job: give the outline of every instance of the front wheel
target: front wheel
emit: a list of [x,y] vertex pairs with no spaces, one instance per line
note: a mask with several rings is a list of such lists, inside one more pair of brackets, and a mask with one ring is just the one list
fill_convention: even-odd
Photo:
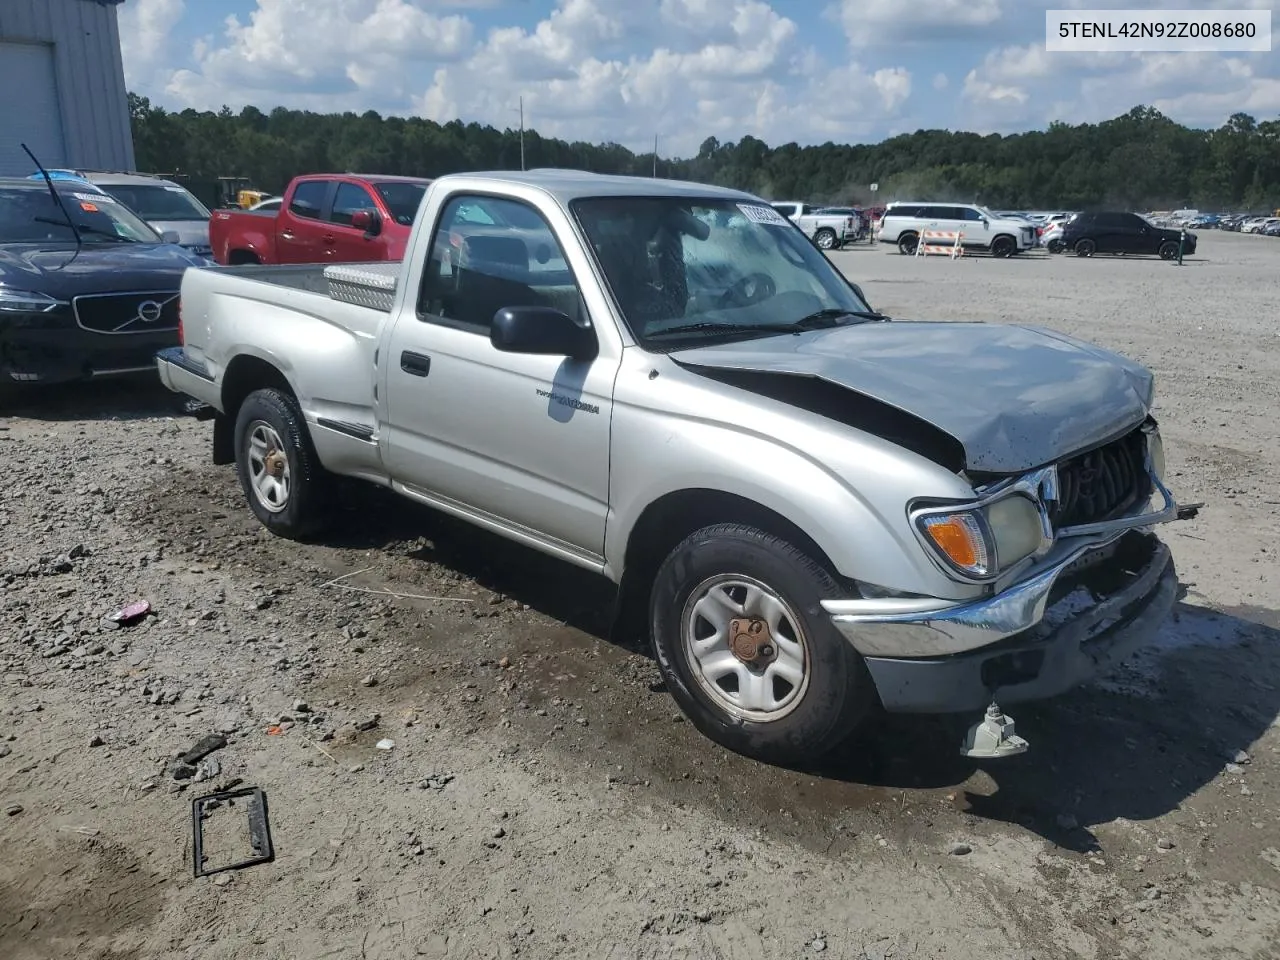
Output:
[[301,412],[293,396],[274,388],[265,388],[252,392],[240,406],[236,419],[235,442],[237,472],[249,506],[260,522],[275,534],[291,539],[302,539],[316,532],[323,525],[328,477],[315,452]]
[[792,765],[814,760],[844,741],[877,698],[864,662],[823,611],[820,601],[846,595],[828,570],[798,547],[776,536],[746,525],[720,524],[695,531],[672,551],[658,571],[651,593],[650,627],[660,672],[678,705],[704,735],[733,751],[765,762]]
[[1005,236],[999,236],[993,241],[991,247],[991,255],[998,258],[1008,258],[1018,251],[1015,240],[1011,237]]

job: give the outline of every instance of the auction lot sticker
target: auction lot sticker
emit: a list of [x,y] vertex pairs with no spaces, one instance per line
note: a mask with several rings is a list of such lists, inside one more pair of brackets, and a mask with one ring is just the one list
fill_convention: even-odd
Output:
[[1272,13],[1270,9],[1051,9],[1046,11],[1046,50],[1050,52],[1270,52],[1272,48],[1271,31]]
[[738,206],[741,212],[752,222],[773,225],[786,225],[788,221],[784,217],[771,207],[762,205],[746,204],[739,203]]

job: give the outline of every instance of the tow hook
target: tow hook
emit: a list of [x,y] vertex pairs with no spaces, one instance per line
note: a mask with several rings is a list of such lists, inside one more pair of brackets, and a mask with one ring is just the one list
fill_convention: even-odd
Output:
[[997,759],[1025,753],[1029,748],[1028,742],[1016,734],[1014,720],[1002,712],[994,699],[987,709],[983,719],[970,728],[961,746],[961,755],[977,759]]

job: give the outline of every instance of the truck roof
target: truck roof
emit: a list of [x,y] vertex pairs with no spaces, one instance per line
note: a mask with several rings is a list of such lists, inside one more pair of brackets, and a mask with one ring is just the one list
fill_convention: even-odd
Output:
[[538,188],[562,203],[584,198],[651,196],[669,197],[714,198],[761,201],[749,193],[712,185],[684,181],[635,176],[608,175],[570,169],[540,168],[526,171],[484,171],[450,174],[439,178],[434,182],[444,184],[456,181],[465,181],[471,184],[486,182],[496,185],[518,185]]

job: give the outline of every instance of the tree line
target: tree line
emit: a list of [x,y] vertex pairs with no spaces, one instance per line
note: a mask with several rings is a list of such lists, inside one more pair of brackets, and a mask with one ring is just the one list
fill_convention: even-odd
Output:
[[[773,147],[750,135],[731,143],[707,137],[694,157],[675,158],[635,152],[617,143],[567,142],[524,130],[523,152],[525,167],[567,167],[604,173],[665,176],[739,188],[771,199],[860,204],[906,198],[980,202],[996,208],[1073,209],[1107,206],[1141,209],[1182,208],[1261,212],[1280,207],[1280,122],[1237,113],[1217,130],[1189,129],[1150,107],[1138,106],[1121,116],[1096,124],[1051,123],[1047,129],[1009,135],[923,130],[871,144],[780,145]],[[444,124],[420,118],[384,117],[374,111],[325,114],[283,108],[171,112],[131,92],[129,101],[138,170],[185,174],[191,178],[247,177],[260,189],[279,193],[293,176],[301,173],[351,171],[434,177],[457,171],[521,168],[520,131],[454,120]]]

